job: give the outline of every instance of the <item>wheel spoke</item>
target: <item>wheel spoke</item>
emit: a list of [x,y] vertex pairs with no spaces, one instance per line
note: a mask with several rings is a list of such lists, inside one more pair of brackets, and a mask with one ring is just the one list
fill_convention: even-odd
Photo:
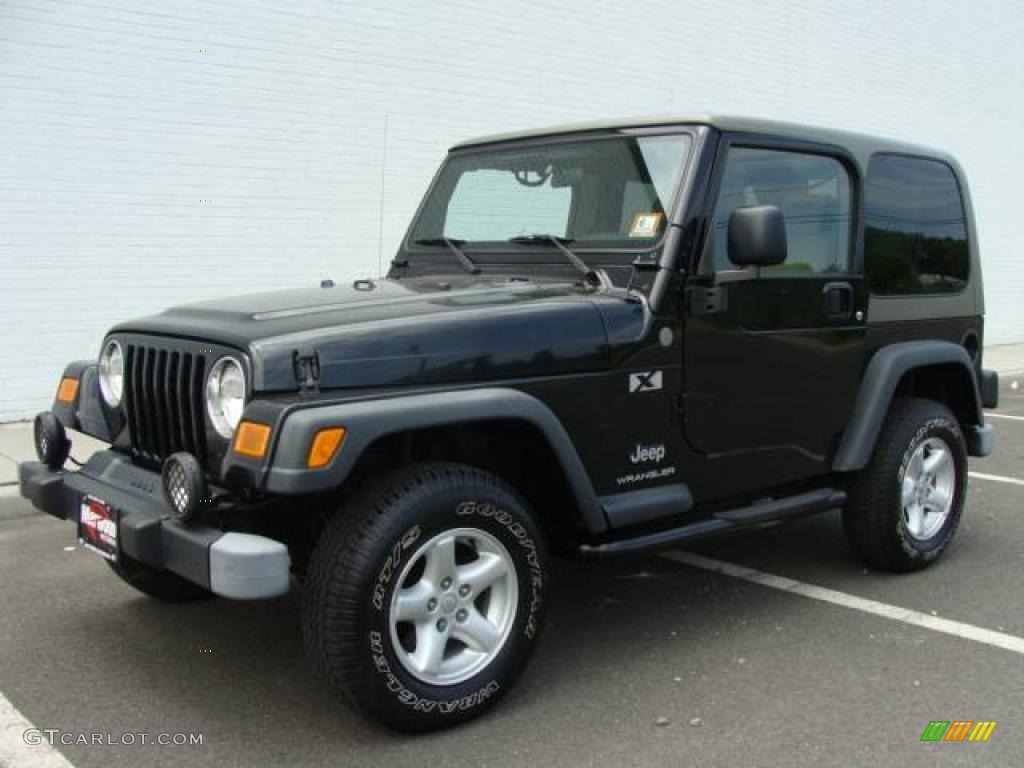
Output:
[[936,448],[923,462],[923,470],[933,475],[945,467],[950,458],[949,452],[943,448]]
[[918,536],[922,534],[924,523],[924,511],[921,505],[915,502],[909,505],[906,509],[906,516],[907,528],[913,535]]
[[915,493],[916,488],[915,483],[908,472],[904,477],[902,484],[902,505],[905,509],[914,503]]
[[486,653],[497,647],[501,639],[501,632],[475,608],[470,608],[466,621],[456,625],[453,629],[452,635],[463,642],[472,650],[479,652]]
[[934,507],[937,512],[944,512],[948,506],[952,495],[950,486],[942,484],[938,484],[934,487],[929,500],[929,504]]
[[919,447],[914,453],[908,465],[906,472],[906,476],[911,478],[915,482],[920,478],[923,471],[923,447]]
[[470,563],[458,567],[458,580],[460,584],[469,584],[476,594],[480,594],[508,573],[508,567],[502,557],[491,553],[480,553],[477,559]]
[[433,594],[431,586],[426,581],[421,581],[406,589],[401,589],[395,599],[393,615],[395,621],[410,621],[415,622],[426,621],[431,617],[427,605],[428,601]]
[[444,656],[444,652],[447,645],[450,630],[438,631],[436,625],[429,623],[424,623],[416,626],[416,648],[414,653],[409,657],[411,662],[421,673],[437,674]]
[[423,578],[436,587],[443,579],[453,577],[455,573],[455,535],[450,535],[436,541],[426,554],[426,563]]

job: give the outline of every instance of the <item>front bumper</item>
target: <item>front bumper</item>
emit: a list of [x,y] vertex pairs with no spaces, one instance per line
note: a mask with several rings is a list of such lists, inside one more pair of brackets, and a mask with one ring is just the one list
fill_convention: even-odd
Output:
[[121,553],[154,569],[170,571],[221,596],[236,599],[254,599],[274,597],[286,593],[290,584],[290,561],[287,548],[283,543],[267,537],[244,533],[228,532],[206,526],[182,526],[172,519],[163,499],[160,475],[133,465],[120,454],[109,450],[96,453],[80,471],[54,470],[39,462],[26,462],[19,465],[20,494],[43,512],[77,524],[82,496],[87,495],[102,499],[119,512],[118,540]]

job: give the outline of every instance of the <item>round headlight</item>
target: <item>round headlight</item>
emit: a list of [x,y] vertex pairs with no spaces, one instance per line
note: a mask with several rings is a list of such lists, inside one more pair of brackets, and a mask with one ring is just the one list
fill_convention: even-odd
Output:
[[241,418],[244,407],[246,390],[244,370],[238,361],[230,357],[224,357],[217,361],[211,369],[207,379],[206,390],[207,412],[216,431],[226,439],[231,437]]
[[99,364],[99,380],[101,393],[105,402],[112,407],[117,407],[122,399],[124,383],[124,358],[121,346],[116,340],[110,340],[105,346],[101,354]]

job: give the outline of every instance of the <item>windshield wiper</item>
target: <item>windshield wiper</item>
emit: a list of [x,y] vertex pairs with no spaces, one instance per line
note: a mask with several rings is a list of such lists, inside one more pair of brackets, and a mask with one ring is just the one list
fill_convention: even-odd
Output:
[[464,253],[460,247],[466,242],[463,240],[445,237],[433,237],[431,238],[422,238],[414,241],[415,244],[427,246],[447,246],[456,256],[464,268],[472,274],[476,274],[480,273],[480,268]]
[[554,246],[561,251],[572,264],[579,271],[593,284],[599,286],[607,286],[608,278],[598,271],[589,266],[581,257],[569,248],[568,244],[572,243],[573,239],[550,234],[531,234],[512,237],[507,241],[522,244],[531,244],[546,243]]

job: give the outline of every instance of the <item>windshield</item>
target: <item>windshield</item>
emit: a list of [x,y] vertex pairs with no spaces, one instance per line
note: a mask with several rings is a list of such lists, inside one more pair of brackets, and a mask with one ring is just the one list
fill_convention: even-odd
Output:
[[614,248],[651,246],[661,238],[690,146],[690,136],[683,134],[657,136],[600,138],[453,154],[445,164],[411,231],[410,241],[429,241],[446,238],[473,246],[506,245],[515,238],[553,236],[575,243],[573,247]]

